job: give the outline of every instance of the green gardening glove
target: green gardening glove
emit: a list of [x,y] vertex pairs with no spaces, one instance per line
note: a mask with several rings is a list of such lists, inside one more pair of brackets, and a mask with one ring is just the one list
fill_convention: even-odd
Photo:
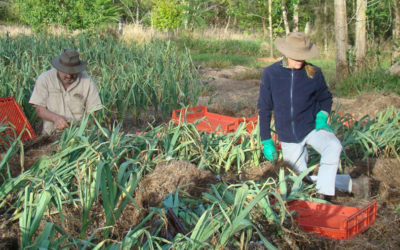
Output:
[[265,157],[268,161],[273,162],[277,159],[277,154],[274,143],[272,139],[273,138],[267,140],[263,140],[262,142],[263,146],[263,152]]
[[327,123],[328,117],[327,113],[323,111],[319,111],[316,116],[315,123],[316,123],[315,128],[317,131],[322,129],[325,130],[332,132],[334,132],[333,131]]

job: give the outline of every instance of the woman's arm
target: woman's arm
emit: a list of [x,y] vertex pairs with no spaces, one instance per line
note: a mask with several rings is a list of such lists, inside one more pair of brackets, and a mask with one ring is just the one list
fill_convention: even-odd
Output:
[[267,72],[264,70],[261,81],[260,86],[259,96],[258,100],[259,118],[260,136],[262,141],[267,140],[271,138],[270,125],[271,120],[272,116],[273,104],[271,90],[270,83],[268,80]]
[[318,89],[316,97],[317,97],[317,101],[319,106],[319,111],[321,110],[327,112],[328,116],[331,111],[333,101],[332,99],[332,95],[328,88],[323,75],[321,71],[319,70],[318,69],[316,80],[318,85]]

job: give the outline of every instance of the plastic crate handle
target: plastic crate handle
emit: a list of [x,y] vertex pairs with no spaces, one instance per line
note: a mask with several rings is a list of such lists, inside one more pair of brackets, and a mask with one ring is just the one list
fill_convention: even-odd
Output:
[[[374,220],[376,216],[377,212],[377,203],[375,199],[372,203],[367,206],[356,213],[349,217],[344,221],[344,225],[346,229],[350,228],[349,227],[350,222],[355,221],[354,225],[352,228],[356,227],[356,232],[359,233],[365,230]],[[349,230],[346,230],[346,237],[348,238],[352,235]],[[366,225],[361,225],[359,224],[365,221],[366,221]]]
[[206,114],[207,112],[207,107],[205,106],[199,106],[195,107],[185,108],[173,110],[172,117],[172,119],[176,119],[184,114],[186,115],[191,114],[196,114],[201,113]]

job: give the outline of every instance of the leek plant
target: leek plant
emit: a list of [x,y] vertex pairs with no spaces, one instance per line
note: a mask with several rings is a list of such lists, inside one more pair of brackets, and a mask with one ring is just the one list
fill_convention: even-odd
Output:
[[[24,150],[23,143],[21,142],[21,138],[25,130],[23,129],[18,136],[13,128],[13,127],[6,123],[0,123],[0,152],[6,152],[1,155],[0,162],[0,177],[1,175],[0,183],[3,183],[6,179],[11,178],[10,170],[8,166],[8,162],[20,151],[21,167],[23,170],[23,166]],[[3,172],[3,168],[7,165],[7,170]],[[14,136],[10,136],[10,132],[12,135]]]
[[[271,223],[281,225],[290,214],[284,209],[284,203],[295,197],[305,199],[309,198],[310,189],[305,189],[301,183],[302,176],[288,177],[281,173],[279,182],[268,180],[263,184],[250,183],[228,187],[221,183],[212,187],[211,193],[204,193],[203,198],[180,206],[189,199],[178,199],[177,194],[172,202],[164,201],[164,207],[173,207],[178,215],[184,219],[190,235],[177,235],[172,241],[161,237],[162,223],[151,234],[146,225],[156,215],[162,217],[162,209],[153,209],[144,220],[134,227],[120,239],[109,239],[117,221],[128,204],[132,204],[140,211],[135,201],[134,193],[142,176],[152,169],[159,162],[171,159],[189,159],[193,162],[209,164],[215,172],[227,167],[226,162],[232,149],[243,150],[234,156],[244,155],[244,161],[235,159],[231,162],[239,170],[245,166],[242,162],[251,165],[256,151],[258,138],[241,128],[237,132],[230,135],[207,134],[197,131],[193,124],[168,125],[156,127],[142,134],[124,134],[117,125],[110,130],[101,126],[100,121],[88,115],[80,124],[72,124],[71,128],[65,130],[60,138],[58,151],[39,159],[31,168],[15,178],[8,178],[0,187],[0,208],[5,209],[11,220],[19,220],[21,233],[21,247],[36,247],[40,246],[88,248],[132,248],[140,247],[147,249],[169,246],[186,249],[200,248],[209,246],[222,247],[233,242],[237,245],[247,245],[254,231],[267,247],[274,248],[263,235],[255,220],[260,213]],[[65,231],[65,224],[77,218],[69,218],[64,214],[67,206],[73,206],[79,210],[80,232],[75,235],[68,235]],[[104,223],[99,228],[88,230],[95,219],[92,213],[95,203],[101,204]],[[50,220],[51,216],[58,216],[61,224],[55,224]],[[249,145],[253,144],[255,148],[247,151],[239,142]],[[12,197],[12,204],[6,203],[6,197]],[[44,225],[42,231],[38,232],[40,224]],[[277,200],[275,204],[270,203],[272,199]],[[239,242],[235,237],[241,234]],[[89,127],[89,119],[94,121]],[[278,186],[282,192],[276,191]],[[219,160],[227,154],[226,158]],[[198,209],[193,210],[196,205]]]
[[0,87],[0,96],[14,96],[17,102],[22,105],[29,121],[33,124],[37,118],[33,107],[28,102],[36,80],[41,73],[51,68],[50,60],[61,53],[64,48],[75,48],[80,51],[82,59],[88,63],[88,74],[94,79],[97,84],[102,102],[106,108],[98,112],[98,118],[111,128],[114,120],[122,120],[127,117],[137,122],[146,112],[152,112],[157,119],[165,119],[171,115],[172,110],[189,105],[195,105],[202,90],[202,84],[199,80],[199,75],[196,68],[192,62],[188,51],[178,52],[169,42],[159,41],[154,41],[142,46],[120,42],[111,37],[99,38],[82,34],[72,38],[64,36],[43,35],[33,36],[20,36],[11,38],[7,35],[0,37]]
[[399,155],[400,149],[400,110],[392,106],[378,113],[375,118],[371,118],[368,116],[363,117],[357,121],[349,114],[342,115],[332,112],[331,117],[331,125],[341,142],[344,149],[343,152],[342,157],[349,166],[352,162],[352,161],[347,154],[347,151],[351,151],[355,156],[364,158],[371,157],[378,157],[382,156],[387,157],[396,157],[400,159]]
[[[118,124],[110,129],[101,126],[101,122],[89,115],[79,124],[72,124],[71,128],[65,130],[60,138],[58,151],[42,157],[28,170],[16,177],[6,179],[0,187],[0,206],[11,219],[19,221],[22,247],[76,248],[113,249],[123,249],[139,248],[144,249],[165,248],[192,249],[233,247],[245,249],[254,238],[262,242],[265,247],[273,249],[273,245],[260,226],[271,227],[279,233],[284,231],[285,223],[293,217],[286,207],[286,203],[295,200],[313,200],[314,185],[305,185],[302,180],[313,168],[299,175],[293,173],[285,174],[284,169],[280,170],[278,179],[270,178],[260,183],[252,181],[228,186],[223,183],[214,184],[209,191],[194,199],[182,191],[168,196],[161,207],[152,209],[140,223],[118,238],[113,233],[116,223],[130,203],[140,212],[140,207],[136,204],[134,195],[142,176],[151,171],[158,163],[174,159],[184,159],[217,173],[234,169],[239,173],[245,168],[259,163],[260,150],[258,134],[246,132],[244,123],[235,133],[222,135],[217,132],[211,133],[199,132],[193,124],[168,124],[150,128],[143,134],[125,134]],[[398,152],[398,110],[391,109],[364,123],[358,122],[345,130],[332,126],[337,131],[346,131],[338,134],[357,137],[361,131],[370,131],[356,140],[347,139],[346,147],[359,147],[363,145],[373,148],[368,154],[375,155]],[[186,228],[187,234],[179,233],[172,238],[165,237],[162,232],[169,220],[164,216],[167,208],[172,209]],[[91,226],[96,219],[93,214],[94,204],[101,204],[100,216],[104,216],[104,223],[94,230]],[[80,221],[80,232],[74,235],[66,233],[65,223],[76,219]],[[65,209],[69,206],[74,206],[79,212],[79,218],[69,218],[65,214]],[[161,222],[153,229],[148,228],[152,221],[161,218]],[[58,216],[60,223],[56,224],[51,221],[52,216]],[[378,143],[384,138],[389,141],[385,145]],[[93,121],[89,127],[89,120]]]
[[[229,246],[239,249],[246,249],[250,241],[255,237],[259,239],[267,249],[276,249],[274,245],[266,238],[258,226],[259,224],[258,220],[264,221],[264,228],[270,226],[278,228],[284,227],[284,222],[291,218],[291,214],[285,206],[286,202],[296,199],[311,200],[312,189],[312,185],[304,185],[302,179],[307,173],[298,176],[292,173],[286,176],[283,173],[283,169],[281,169],[279,181],[269,179],[262,183],[257,183],[250,181],[242,184],[228,185],[221,183],[212,186],[210,192],[204,193],[201,199],[194,200],[191,198],[185,198],[185,193],[178,190],[174,195],[169,195],[163,203],[165,208],[172,208],[184,224],[191,232],[187,235],[177,234],[170,244],[164,247],[178,249],[202,249],[206,248],[219,249]],[[183,197],[179,198],[178,193],[181,193]]]

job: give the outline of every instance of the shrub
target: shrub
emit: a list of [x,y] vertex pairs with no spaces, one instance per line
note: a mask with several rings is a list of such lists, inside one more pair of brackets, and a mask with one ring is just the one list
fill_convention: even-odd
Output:
[[182,9],[181,8],[176,1],[161,0],[157,0],[153,8],[152,19],[152,25],[156,28],[163,31],[168,31],[176,28],[182,23],[183,17]]
[[13,6],[20,20],[37,30],[44,28],[48,25],[53,24],[68,28],[69,29],[89,29],[112,22],[118,19],[122,8],[114,4],[112,0],[83,0],[79,1],[71,0],[55,0],[51,1],[43,0],[16,0]]

